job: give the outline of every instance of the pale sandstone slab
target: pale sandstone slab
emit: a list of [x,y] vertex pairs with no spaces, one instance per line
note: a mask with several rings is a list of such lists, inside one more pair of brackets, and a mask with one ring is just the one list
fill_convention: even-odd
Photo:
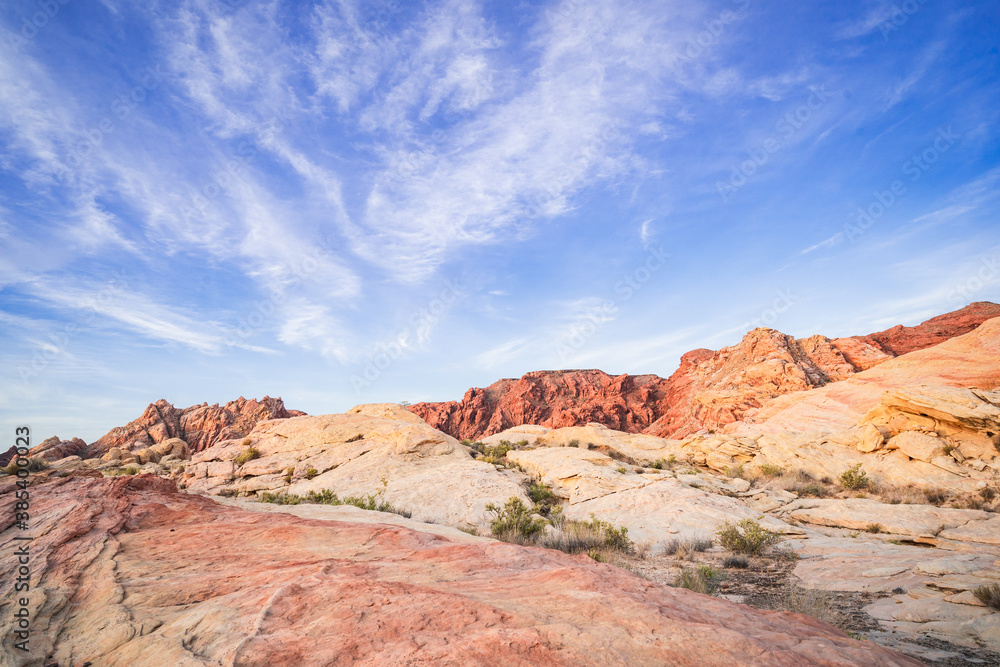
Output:
[[411,512],[415,519],[452,525],[485,527],[490,519],[485,506],[515,497],[531,504],[518,476],[474,459],[460,443],[430,426],[411,412],[395,404],[360,405],[343,414],[295,417],[258,424],[247,437],[259,456],[238,467],[233,460],[247,449],[241,440],[224,441],[194,455],[184,478],[189,490],[214,494],[269,492],[302,494],[329,489],[343,497],[379,494],[393,506]]
[[788,535],[801,535],[802,530],[771,517],[751,510],[733,498],[704,492],[671,479],[667,479],[646,486],[626,490],[568,506],[565,510],[566,518],[585,521],[594,516],[618,526],[628,527],[629,537],[638,542],[649,542],[655,550],[672,538],[713,537],[715,530],[727,520],[733,522],[748,518],[759,520],[766,528]]
[[928,505],[889,505],[870,499],[851,498],[847,499],[801,499],[785,506],[778,511],[779,516],[790,517],[802,522],[864,531],[871,524],[879,524],[886,533],[915,536],[938,533],[943,528],[956,528],[974,521],[981,522],[996,516],[986,511],[936,507]]
[[942,531],[940,537],[947,539],[982,543],[1000,546],[1000,516],[994,515],[986,521],[976,521]]

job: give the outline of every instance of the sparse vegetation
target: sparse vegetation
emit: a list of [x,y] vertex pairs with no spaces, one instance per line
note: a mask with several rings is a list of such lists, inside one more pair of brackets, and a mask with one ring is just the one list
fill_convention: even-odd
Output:
[[284,480],[286,484],[290,484],[292,480],[294,473],[294,467],[288,467],[285,472]]
[[574,447],[578,448],[580,445],[580,441],[577,439],[571,439],[568,443],[569,448],[570,447]]
[[739,555],[733,555],[724,559],[722,563],[723,567],[730,569],[745,569],[749,567],[750,563],[749,559],[745,556]]
[[703,594],[713,595],[718,589],[718,584],[725,576],[723,572],[709,565],[704,564],[693,568],[686,568],[682,569],[674,583],[675,587],[682,587]]
[[956,446],[949,444],[948,444],[943,447],[943,451],[944,455],[949,456],[950,456],[952,452],[956,450]]
[[878,523],[871,522],[867,524],[865,528],[865,532],[873,534],[879,534],[885,532],[885,527]]
[[995,610],[1000,610],[1000,584],[993,584],[979,586],[972,592],[978,600],[988,607]]
[[689,560],[693,557],[694,553],[703,552],[712,547],[714,542],[711,538],[705,537],[683,538],[674,538],[664,544],[664,553],[681,559],[685,559]]
[[800,496],[823,498],[829,495],[829,493],[826,488],[820,484],[813,482],[811,482],[794,488],[794,491]]
[[672,469],[677,462],[677,458],[673,453],[668,458],[664,459],[662,457],[655,460],[650,466],[651,468],[659,470],[668,469]]
[[857,463],[844,471],[840,476],[840,482],[842,487],[849,490],[859,490],[868,489],[870,485],[870,481],[867,476],[866,472],[862,468],[861,463]]
[[780,535],[763,527],[759,522],[753,519],[746,518],[733,525],[727,520],[716,532],[721,546],[730,551],[751,556],[759,556],[767,549],[781,539]]
[[383,498],[386,484],[383,479],[383,486],[374,494],[369,494],[363,497],[350,496],[340,499],[337,494],[330,489],[325,489],[319,492],[311,491],[305,496],[295,494],[262,492],[258,497],[260,502],[284,505],[313,504],[338,505],[351,505],[366,510],[394,513],[409,518],[411,513],[393,506]]
[[[28,472],[37,472],[50,468],[49,463],[39,456],[38,456],[28,458],[27,468]],[[13,459],[6,467],[2,469],[7,475],[16,475],[18,468],[17,462]]]
[[805,614],[822,621],[835,625],[840,621],[840,617],[832,607],[829,594],[821,590],[807,589],[792,586],[785,589],[780,597],[776,599],[774,607],[779,610]]
[[479,534],[478,528],[474,526],[462,526],[458,528],[459,530],[466,533],[474,536],[478,536]]
[[737,466],[728,466],[726,469],[726,475],[731,478],[744,478],[744,465],[739,465]]
[[494,465],[507,465],[506,455],[510,450],[523,449],[529,444],[525,439],[516,443],[512,443],[508,440],[500,440],[497,445],[488,445],[479,441],[471,442],[468,446],[475,452],[475,456],[481,460]]
[[[259,450],[254,447],[248,447],[238,454],[234,461],[237,466],[242,466],[252,460],[259,458],[260,454]],[[245,442],[249,442],[248,438]]]
[[780,476],[784,473],[783,469],[775,465],[768,463],[763,463],[756,466],[761,474],[766,477],[776,477]]
[[312,479],[318,475],[319,471],[315,468],[308,468],[306,472],[306,478],[308,479]]
[[492,503],[488,504],[485,509],[493,516],[490,523],[492,534],[499,539],[506,541],[519,541],[523,539],[530,539],[544,530],[546,524],[544,520],[536,516],[532,510],[526,506],[522,500],[516,497],[511,497],[501,508]]
[[241,447],[249,447],[252,443],[251,439],[248,437],[242,440],[240,444]]
[[618,466],[616,469],[617,472],[621,474],[625,474],[629,471],[628,470],[625,466]]
[[556,506],[551,510],[548,522],[539,516],[541,508],[537,504],[530,508],[519,498],[511,496],[501,508],[491,503],[485,508],[493,515],[490,524],[492,536],[504,541],[559,550],[569,553],[599,553],[603,550],[632,555],[636,553],[636,546],[628,536],[626,527],[616,527],[592,516],[589,522],[567,521],[562,515],[561,508]]

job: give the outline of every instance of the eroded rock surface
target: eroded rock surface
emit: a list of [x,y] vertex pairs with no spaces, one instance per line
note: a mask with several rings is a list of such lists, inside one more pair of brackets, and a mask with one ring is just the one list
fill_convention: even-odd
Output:
[[[207,498],[176,492],[171,481],[150,477],[106,479],[71,475],[35,487],[33,559],[35,587],[27,594],[35,623],[30,656],[3,654],[4,665],[42,664],[42,658],[64,665],[266,665],[277,667],[306,664],[579,665],[919,665],[917,661],[870,643],[859,642],[807,616],[762,611],[684,590],[660,586],[586,557],[473,539],[458,541],[394,525],[304,518],[281,512],[257,512],[221,505]],[[0,549],[12,550],[12,484],[0,487]],[[0,614],[0,635],[9,646],[13,616]],[[0,582],[0,600],[11,609],[13,580]]]
[[[249,446],[243,445],[243,439],[223,441],[195,455],[180,477],[189,491],[216,494],[253,494],[265,491],[303,495],[329,489],[341,496],[365,496],[381,492],[386,502],[412,513],[414,518],[457,526],[484,526],[487,519],[485,506],[514,496],[529,502],[523,486],[515,476],[499,471],[492,465],[474,460],[468,450],[451,437],[433,429],[414,414],[395,404],[360,405],[343,414],[298,417],[261,423],[249,435]],[[252,446],[258,456],[241,464],[236,459]]]
[[184,440],[194,452],[200,451],[219,441],[244,437],[260,422],[275,419],[282,419],[305,414],[299,411],[286,409],[281,399],[264,396],[262,400],[240,398],[222,405],[205,403],[180,409],[162,399],[148,406],[141,416],[127,425],[115,428],[87,447],[87,457],[99,457],[116,447],[123,450],[142,449],[172,438]]

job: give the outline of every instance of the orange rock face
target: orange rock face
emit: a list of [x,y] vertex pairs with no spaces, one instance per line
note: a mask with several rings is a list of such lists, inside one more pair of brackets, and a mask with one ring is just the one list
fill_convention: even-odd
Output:
[[[14,593],[14,576],[0,581],[0,605],[12,612],[0,616],[0,636],[11,638],[15,629],[14,600],[25,597],[32,622],[29,664],[129,666],[159,665],[233,665],[277,667],[307,665],[622,665],[915,666],[921,663],[869,642],[857,642],[834,628],[804,615],[761,611],[683,589],[657,585],[591,558],[485,540],[462,543],[402,526],[302,518],[279,512],[259,512],[221,505],[205,497],[178,493],[170,481],[151,476],[104,478],[92,473],[61,478],[41,473],[32,487],[31,591]],[[0,517],[13,517],[13,482],[0,486]],[[13,555],[19,530],[4,519],[0,549]]]
[[518,380],[503,379],[484,389],[471,388],[460,402],[418,403],[409,408],[436,428],[458,438],[482,438],[522,424],[536,424],[554,428],[598,422],[617,430],[646,433],[662,437],[681,438],[704,429],[717,429],[742,420],[748,411],[759,409],[774,397],[835,383],[906,353],[926,348],[970,332],[989,319],[1000,316],[1000,305],[981,301],[913,327],[898,326],[875,334],[832,340],[820,335],[798,340],[772,329],[758,328],[748,333],[739,344],[716,351],[701,349],[683,354],[679,369],[667,379],[655,375],[611,376],[598,370],[530,372]]
[[126,450],[139,449],[172,438],[179,438],[187,442],[192,452],[201,451],[218,441],[243,437],[260,421],[285,418],[306,414],[299,411],[285,409],[282,399],[266,397],[260,400],[240,398],[221,406],[204,404],[178,409],[163,399],[149,405],[140,417],[124,426],[113,429],[88,446],[87,457],[99,457],[115,446]]

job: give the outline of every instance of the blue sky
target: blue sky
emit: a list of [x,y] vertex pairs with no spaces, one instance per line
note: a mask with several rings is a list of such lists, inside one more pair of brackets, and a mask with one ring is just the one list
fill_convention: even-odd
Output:
[[858,334],[919,321],[977,300],[1000,301],[999,7],[995,2],[871,1],[790,3],[596,0],[553,2],[323,2],[11,0],[0,11],[0,433],[29,423],[37,436],[95,438],[162,397],[180,406],[270,394],[311,413],[337,412],[364,402],[458,399],[467,388],[541,369],[576,368],[668,375],[687,349],[731,345],[756,324],[799,336]]

